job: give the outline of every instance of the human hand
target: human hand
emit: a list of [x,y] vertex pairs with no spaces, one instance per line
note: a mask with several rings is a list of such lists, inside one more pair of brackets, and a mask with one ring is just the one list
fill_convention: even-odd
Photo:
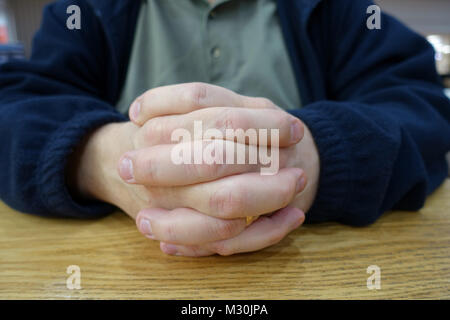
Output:
[[[298,138],[293,138],[295,131],[292,125],[298,127],[301,122],[278,108],[267,99],[244,97],[222,88],[203,84],[184,84],[153,89],[138,98],[130,109],[130,118],[138,124],[143,125],[143,136],[137,137],[136,143],[162,144],[167,147],[171,142],[171,132],[180,127],[190,130],[193,136],[193,122],[199,120],[206,124],[206,128],[215,128],[220,130],[241,128],[274,129],[280,129],[280,145],[287,148],[279,149],[284,156],[283,167],[287,164],[304,165],[311,171],[319,161],[311,161],[317,153],[316,149],[308,150],[311,146],[315,148],[308,129],[308,141],[298,144]],[[254,250],[273,244],[273,239],[280,239],[291,230],[280,228],[277,236],[271,238],[268,232],[263,230],[267,224],[273,224],[278,214],[300,214],[303,218],[303,213],[294,208],[289,207],[270,217],[265,217],[256,222],[246,231],[242,233],[242,222],[232,230],[227,230],[227,239],[218,241],[211,238],[195,238],[194,234],[201,234],[200,230],[210,233],[212,225],[223,224],[223,221],[211,220],[211,224],[205,223],[209,219],[204,213],[223,220],[232,219],[257,212],[263,213],[271,212],[279,208],[268,205],[272,191],[270,183],[260,188],[249,188],[250,193],[256,196],[259,209],[255,210],[255,202],[247,204],[241,201],[230,201],[235,208],[228,212],[230,206],[225,204],[218,210],[211,210],[210,202],[211,196],[208,192],[211,186],[218,185],[218,191],[225,180],[232,190],[236,186],[240,185],[240,177],[243,183],[254,182],[258,185],[258,175],[237,174],[247,170],[254,171],[255,167],[230,165],[205,168],[204,174],[197,171],[194,178],[203,180],[192,180],[187,183],[199,183],[201,185],[187,187],[201,198],[187,197],[195,200],[192,207],[203,213],[191,212],[187,209],[179,209],[179,202],[172,198],[164,207],[174,207],[174,211],[166,211],[159,209],[151,209],[142,211],[137,220],[141,232],[148,235],[151,228],[151,238],[163,241],[161,247],[166,253],[189,255],[205,255],[217,252],[224,254]],[[176,180],[156,182],[163,185],[183,184],[187,182],[184,173],[193,171],[182,166],[165,171],[157,176],[167,179],[171,176]],[[304,210],[308,209],[313,201],[316,188],[311,187],[305,197],[297,197],[295,203]],[[158,152],[141,151],[142,155],[128,153],[127,157],[134,158],[133,162],[140,163],[139,167],[144,168],[149,159],[145,159],[144,153],[153,158]],[[140,177],[121,175],[131,183],[153,184],[156,176],[150,177],[137,173]],[[223,175],[213,176],[214,180],[232,174],[236,175],[229,179],[220,179],[213,183],[200,183],[209,179],[205,173],[212,170],[216,172],[218,167]],[[242,245],[250,239],[257,239],[260,234],[259,247]],[[241,198],[242,191],[228,192],[227,198],[232,199]],[[280,173],[277,185],[286,183],[289,178]],[[297,160],[302,152],[308,155],[301,161]],[[280,125],[284,123],[291,124],[291,128]],[[317,182],[318,170],[316,174],[312,174]],[[206,192],[196,192],[203,188]],[[209,204],[205,203],[204,199],[209,199]],[[169,157],[167,153],[162,159]]]
[[[173,145],[162,144],[164,135],[155,135],[155,128],[163,128],[153,120],[153,127],[145,126],[140,128],[131,123],[109,124],[95,131],[78,150],[77,173],[75,179],[79,190],[85,197],[98,199],[114,204],[135,218],[137,213],[144,208],[158,208],[160,214],[162,210],[171,210],[169,214],[156,219],[154,214],[152,224],[141,223],[145,220],[138,219],[139,228],[148,234],[150,224],[155,231],[149,237],[166,241],[161,244],[163,251],[170,253],[168,243],[189,246],[198,255],[215,253],[226,254],[255,250],[267,246],[284,237],[293,227],[297,227],[304,219],[303,213],[294,208],[288,208],[263,219],[246,229],[244,216],[265,214],[285,207],[304,186],[306,182],[302,169],[285,168],[286,157],[280,154],[280,167],[284,168],[275,176],[262,176],[256,173],[259,165],[191,165],[175,166],[169,160],[169,152]],[[290,137],[292,122],[299,121],[274,107],[270,118],[277,123],[276,127],[280,128],[281,145],[289,145],[296,141]],[[122,171],[123,165],[120,171],[127,183],[120,179],[112,165],[124,153],[129,157],[126,168],[131,161],[135,170],[131,179]],[[256,117],[262,119],[260,127],[275,127],[265,119],[267,115],[258,117],[248,110],[242,110],[248,114],[244,117],[252,127]],[[252,106],[267,106],[267,99],[245,97],[245,102]],[[146,169],[149,163],[157,166],[158,175],[148,175]],[[208,244],[208,251],[193,249],[201,244]],[[210,109],[204,113],[204,120],[213,119]],[[301,132],[295,132],[298,141],[301,137]],[[225,123],[230,127],[233,123],[227,120]],[[254,241],[247,241],[247,233]],[[248,145],[246,151],[256,146]],[[237,98],[232,95],[227,101]],[[215,110],[222,115],[224,110]],[[250,235],[258,233],[260,237]],[[240,101],[239,106],[246,105]],[[229,103],[233,108],[238,106]],[[227,144],[235,144],[231,140]],[[147,210],[146,215],[152,214]]]

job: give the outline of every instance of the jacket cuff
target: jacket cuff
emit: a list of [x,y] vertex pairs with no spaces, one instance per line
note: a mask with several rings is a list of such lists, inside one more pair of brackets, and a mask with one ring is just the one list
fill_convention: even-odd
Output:
[[349,148],[339,125],[339,114],[332,114],[333,111],[319,103],[296,110],[290,110],[289,112],[301,119],[308,127],[313,137],[319,153],[320,163],[320,170],[318,191],[314,203],[306,215],[306,223],[311,223],[331,221],[339,221],[344,211],[351,188],[351,162]]
[[69,192],[66,183],[66,176],[65,172],[69,156],[75,149],[82,139],[90,132],[96,128],[108,123],[126,121],[125,116],[113,110],[94,110],[96,111],[84,112],[65,122],[50,138],[43,152],[38,165],[38,174],[40,186],[40,196],[49,213],[59,216],[78,218],[94,218],[103,216],[115,210],[114,206],[99,201],[79,202],[74,199]]

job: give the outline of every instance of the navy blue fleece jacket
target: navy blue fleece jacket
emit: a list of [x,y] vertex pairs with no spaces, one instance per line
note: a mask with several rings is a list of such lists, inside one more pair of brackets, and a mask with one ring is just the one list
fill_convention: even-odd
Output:
[[[381,30],[370,30],[366,27],[367,7],[374,3],[364,0],[278,0],[278,12],[304,107],[291,112],[302,119],[311,130],[320,153],[321,167],[318,195],[307,217],[307,222],[335,221],[355,225],[370,224],[385,211],[392,209],[416,210],[421,208],[427,195],[440,185],[447,174],[445,154],[450,148],[450,103],[443,93],[439,78],[435,71],[433,50],[424,38],[413,32],[388,15],[382,15]],[[41,28],[35,36],[31,60],[11,62],[0,66],[0,198],[16,210],[42,215],[87,218],[98,217],[115,210],[112,206],[98,202],[82,203],[72,197],[65,183],[65,169],[69,155],[88,132],[106,123],[128,120],[114,109],[124,82],[140,1],[136,0],[63,0],[46,7]],[[73,3],[81,7],[81,30],[70,30],[66,27],[67,7]]]

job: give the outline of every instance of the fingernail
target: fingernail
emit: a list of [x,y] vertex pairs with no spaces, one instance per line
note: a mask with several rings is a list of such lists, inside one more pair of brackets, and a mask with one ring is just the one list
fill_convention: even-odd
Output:
[[142,219],[140,222],[140,229],[141,233],[142,233],[147,237],[151,239],[153,239],[153,237],[151,225],[150,221],[146,219]]
[[295,120],[291,125],[291,142],[294,143],[298,142],[301,138],[302,133],[301,131],[301,127],[299,121]]
[[136,181],[134,179],[133,168],[133,164],[132,160],[126,157],[123,157],[120,163],[119,167],[119,171],[120,175],[124,181],[132,183]]
[[306,180],[305,179],[302,175],[301,177],[297,182],[296,189],[296,193],[297,193],[301,192],[304,188]]
[[141,104],[140,102],[136,100],[131,106],[130,109],[130,115],[132,120],[137,121],[141,108]]
[[165,243],[162,245],[162,249],[164,253],[171,255],[177,255],[178,253],[177,247],[174,245],[166,243]]

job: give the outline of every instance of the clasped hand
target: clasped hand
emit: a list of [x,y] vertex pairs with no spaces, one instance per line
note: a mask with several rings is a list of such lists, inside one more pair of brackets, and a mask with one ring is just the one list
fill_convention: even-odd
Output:
[[[148,238],[160,241],[161,250],[167,254],[189,256],[226,255],[262,249],[278,242],[304,222],[304,213],[312,204],[317,187],[319,165],[318,156],[310,132],[301,121],[276,106],[268,99],[242,96],[224,88],[202,83],[189,83],[156,88],[148,91],[134,101],[129,112],[131,123],[112,124],[114,134],[110,134],[110,144],[127,145],[116,152],[118,161],[116,175],[102,168],[105,184],[110,185],[104,193],[103,199],[118,206],[135,219],[139,230]],[[224,133],[226,129],[278,130],[279,171],[272,175],[263,175],[259,172],[263,164],[189,163],[175,164],[171,159],[172,149],[177,145],[172,139],[172,132],[180,127],[188,130],[194,140],[194,121],[202,121],[203,130],[216,129]],[[247,154],[262,146],[257,143],[229,141],[225,139],[220,146],[241,143]],[[261,216],[247,227],[246,217]],[[269,139],[264,142],[267,146],[276,142]],[[114,186],[120,183],[120,193]]]

